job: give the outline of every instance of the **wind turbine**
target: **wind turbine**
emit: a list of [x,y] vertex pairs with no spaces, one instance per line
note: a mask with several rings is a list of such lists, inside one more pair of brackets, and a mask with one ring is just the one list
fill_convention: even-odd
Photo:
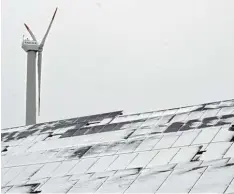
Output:
[[40,103],[41,83],[41,78],[42,58],[42,53],[45,42],[55,17],[57,11],[57,7],[56,9],[51,20],[48,28],[40,44],[38,44],[38,43],[35,36],[32,32],[28,26],[28,25],[24,24],[27,30],[31,36],[32,40],[26,39],[23,38],[22,47],[27,53],[27,65],[26,96],[26,125],[29,125],[36,124],[36,55],[38,54],[37,58],[38,82],[38,115],[40,115]]

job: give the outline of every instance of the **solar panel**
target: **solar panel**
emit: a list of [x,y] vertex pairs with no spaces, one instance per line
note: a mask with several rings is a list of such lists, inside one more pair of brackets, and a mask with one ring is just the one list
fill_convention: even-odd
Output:
[[51,192],[68,193],[81,192],[100,193],[104,192],[135,193],[143,192],[156,193],[168,192],[191,193],[197,192],[234,193],[234,132],[233,128],[234,118],[234,99],[222,101],[157,111],[125,115],[120,111],[99,114],[55,121],[28,126],[15,127],[1,130],[2,156],[2,178],[1,189],[2,193],[42,193]]

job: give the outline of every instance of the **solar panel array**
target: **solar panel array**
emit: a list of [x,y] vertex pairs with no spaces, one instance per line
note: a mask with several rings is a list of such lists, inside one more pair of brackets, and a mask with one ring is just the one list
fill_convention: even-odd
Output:
[[137,114],[125,115],[120,111],[70,119],[14,128],[2,129],[1,133],[2,149],[2,178],[1,189],[2,193],[113,193],[163,193],[167,192],[194,193],[210,192],[215,193],[234,193],[234,104],[234,100],[222,101],[172,109],[141,113]]

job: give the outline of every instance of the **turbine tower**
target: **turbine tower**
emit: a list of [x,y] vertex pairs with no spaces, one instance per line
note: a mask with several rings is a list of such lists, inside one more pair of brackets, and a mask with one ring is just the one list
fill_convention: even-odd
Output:
[[26,24],[24,24],[27,30],[31,36],[32,40],[27,39],[23,39],[22,46],[22,47],[27,53],[27,65],[26,96],[26,125],[29,125],[36,124],[36,55],[38,54],[37,58],[38,82],[38,115],[40,115],[40,103],[41,83],[41,78],[42,58],[42,53],[45,42],[51,27],[57,11],[57,7],[47,30],[40,44],[39,45],[36,39],[36,38],[30,29]]

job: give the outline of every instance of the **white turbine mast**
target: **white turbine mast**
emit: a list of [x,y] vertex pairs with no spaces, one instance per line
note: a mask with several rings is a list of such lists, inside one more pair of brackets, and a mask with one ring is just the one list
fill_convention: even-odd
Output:
[[57,11],[57,7],[56,9],[51,20],[48,28],[40,44],[38,44],[38,43],[35,36],[28,26],[28,25],[24,24],[32,39],[33,40],[24,39],[23,37],[22,47],[27,53],[27,74],[26,95],[26,125],[29,125],[36,124],[36,54],[38,54],[37,59],[37,63],[38,83],[38,115],[40,115],[40,105],[41,85],[41,78],[42,58],[42,53],[45,42],[48,35],[53,22]]

